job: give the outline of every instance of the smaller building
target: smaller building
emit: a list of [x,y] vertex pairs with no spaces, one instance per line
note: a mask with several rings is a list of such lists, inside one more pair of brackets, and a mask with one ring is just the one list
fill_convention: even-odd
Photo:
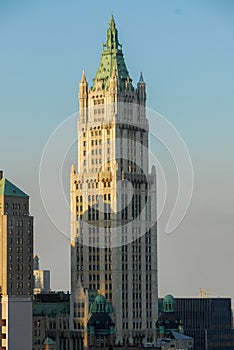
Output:
[[34,265],[33,273],[34,285],[34,294],[43,293],[48,293],[50,290],[50,271],[48,270],[40,270],[39,265],[39,258],[36,254],[33,259]]
[[32,340],[32,305],[33,285],[32,281],[33,271],[32,261],[33,257],[33,218],[30,214],[29,196],[3,176],[3,172],[0,170],[0,294],[1,296],[0,301],[1,305],[0,310],[0,325],[1,329],[0,342],[0,349],[5,350],[13,349],[16,350],[31,350]]
[[42,294],[37,294],[34,301],[33,306],[33,350],[39,350],[44,349],[44,344],[46,338],[49,338],[55,342],[58,347],[54,349],[60,349],[59,345],[63,347],[65,342],[69,342],[70,334],[68,334],[69,330],[69,315],[70,307],[69,303],[70,299],[70,295],[62,292],[52,292],[54,293]]
[[182,321],[176,312],[175,307],[175,301],[173,295],[167,295],[163,300],[161,307],[161,311],[158,319],[156,323],[156,332],[157,340],[156,349],[164,350],[169,349],[177,349],[186,350],[193,349],[193,340],[191,337],[184,335],[184,326]]
[[177,312],[183,320],[185,333],[194,339],[194,350],[202,350],[206,349],[211,350],[234,350],[234,330],[232,326],[233,314],[232,316],[231,302],[231,298],[176,298],[175,300]]
[[97,295],[93,304],[91,308],[91,316],[89,320],[87,325],[88,337],[88,347],[94,349],[112,349],[114,343],[115,325],[110,315],[112,310],[106,302],[104,295]]

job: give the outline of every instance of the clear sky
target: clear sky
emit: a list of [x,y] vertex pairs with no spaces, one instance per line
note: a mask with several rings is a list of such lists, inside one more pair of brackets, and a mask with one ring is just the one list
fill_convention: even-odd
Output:
[[[41,266],[52,270],[52,288],[69,290],[69,240],[55,229],[46,214],[40,198],[38,174],[40,160],[43,149],[50,135],[57,126],[78,109],[77,97],[79,82],[83,68],[90,84],[96,73],[110,15],[114,14],[128,69],[135,85],[142,70],[147,86],[148,106],[158,111],[172,122],[183,137],[191,154],[195,175],[194,194],[190,208],[183,222],[172,235],[159,234],[159,289],[160,297],[170,292],[176,296],[198,296],[199,288],[209,289],[211,296],[230,296],[234,298],[233,277],[234,236],[233,232],[234,200],[233,180],[234,176],[234,137],[234,2],[230,0],[185,1],[181,0],[116,1],[104,0],[95,1],[61,0],[0,0],[0,86],[1,146],[0,165],[8,178],[31,196],[31,211],[35,218],[35,252],[40,256]],[[173,193],[173,180],[170,186]]]

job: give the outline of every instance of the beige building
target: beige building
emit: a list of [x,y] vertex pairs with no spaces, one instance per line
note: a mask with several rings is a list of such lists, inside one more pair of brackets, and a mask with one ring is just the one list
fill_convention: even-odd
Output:
[[33,263],[32,259],[33,249],[33,218],[30,214],[29,209],[29,196],[22,191],[5,178],[1,170],[0,175],[0,276],[1,298],[1,317],[3,326],[1,330],[2,334],[2,349],[11,350],[31,350],[32,346],[32,292],[33,288],[32,267]]
[[[98,290],[113,306],[113,320],[115,324],[115,344],[135,344],[141,342],[143,338],[148,341],[155,341],[155,324],[158,312],[156,200],[156,176],[154,167],[149,173],[148,136],[149,128],[146,112],[146,85],[141,74],[137,87],[134,87],[126,66],[113,16],[109,23],[106,42],[103,46],[100,64],[91,89],[83,72],[80,84],[79,99],[80,112],[78,123],[78,167],[72,166],[70,179],[71,217],[71,301],[70,326],[80,330],[81,324],[86,332],[87,320],[87,305],[80,303],[78,289],[82,287],[89,291]],[[79,313],[73,312],[76,305],[83,305]]]

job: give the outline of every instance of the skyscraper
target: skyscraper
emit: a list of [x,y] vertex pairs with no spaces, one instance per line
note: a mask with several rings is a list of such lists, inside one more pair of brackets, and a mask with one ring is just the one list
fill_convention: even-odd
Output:
[[77,329],[85,329],[87,322],[87,307],[84,305],[84,313],[76,308],[83,306],[76,292],[82,287],[89,291],[97,290],[112,304],[116,331],[115,343],[137,343],[144,339],[152,342],[155,337],[154,329],[157,318],[158,299],[157,294],[157,238],[156,215],[156,176],[154,166],[149,174],[148,136],[149,128],[146,112],[146,86],[141,73],[137,88],[134,87],[126,66],[113,15],[109,23],[106,42],[103,46],[100,64],[90,89],[84,71],[80,83],[79,100],[78,141],[78,171],[73,164],[71,171],[70,184],[71,214],[71,304],[72,326]]
[[3,176],[3,172],[0,170],[0,282],[2,301],[1,299],[2,307],[1,318],[5,326],[2,327],[2,345],[1,349],[12,350],[31,350],[32,346],[32,306],[33,284],[33,263],[32,259],[33,249],[33,218],[30,214],[29,209],[29,196],[22,191]]

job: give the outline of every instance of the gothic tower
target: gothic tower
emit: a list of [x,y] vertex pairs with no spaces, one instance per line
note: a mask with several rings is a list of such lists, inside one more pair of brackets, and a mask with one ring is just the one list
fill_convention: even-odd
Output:
[[[76,290],[81,287],[89,291],[95,290],[104,295],[107,301],[112,303],[115,327],[115,343],[138,343],[144,339],[152,342],[155,337],[154,328],[157,317],[157,239],[156,216],[156,176],[154,166],[149,174],[148,137],[149,128],[146,113],[146,86],[141,73],[137,88],[134,88],[125,63],[121,45],[118,39],[118,32],[112,15],[109,24],[106,42],[103,46],[100,64],[90,89],[84,71],[80,82],[79,101],[80,110],[78,124],[78,169],[73,165],[71,169],[70,185],[71,213],[71,294],[77,295]],[[71,324],[75,329],[87,329],[87,316],[85,310],[82,317],[73,317]],[[74,309],[75,302],[70,308]]]

